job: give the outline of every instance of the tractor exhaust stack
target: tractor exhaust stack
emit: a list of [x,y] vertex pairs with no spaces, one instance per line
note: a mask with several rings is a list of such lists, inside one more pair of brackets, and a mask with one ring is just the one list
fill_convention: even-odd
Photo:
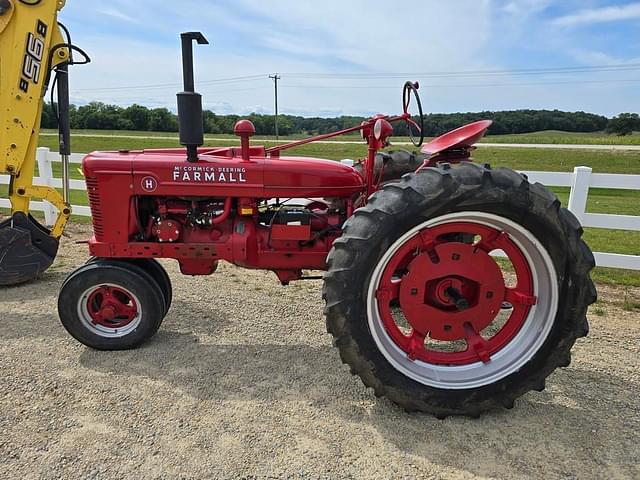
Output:
[[202,98],[200,94],[195,92],[194,77],[193,50],[193,40],[202,45],[209,43],[202,33],[198,32],[186,32],[181,34],[184,91],[177,94],[178,117],[180,144],[187,147],[187,161],[192,162],[196,162],[198,158],[197,148],[203,145],[204,141]]

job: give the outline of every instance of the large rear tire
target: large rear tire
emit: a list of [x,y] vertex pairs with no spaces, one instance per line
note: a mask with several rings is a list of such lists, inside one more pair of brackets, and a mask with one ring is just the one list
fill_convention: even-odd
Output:
[[[581,239],[582,230],[577,220],[544,185],[529,183],[525,177],[509,169],[495,169],[466,162],[455,167],[426,168],[384,188],[371,197],[369,203],[346,222],[343,236],[336,241],[329,255],[323,293],[328,331],[333,335],[342,359],[379,396],[385,396],[408,410],[429,412],[439,417],[457,414],[474,416],[497,407],[512,407],[515,399],[529,391],[545,389],[545,379],[558,367],[570,365],[570,351],[577,338],[587,335],[586,309],[597,297],[589,272],[594,266],[593,254]],[[506,258],[496,261],[496,252]]]

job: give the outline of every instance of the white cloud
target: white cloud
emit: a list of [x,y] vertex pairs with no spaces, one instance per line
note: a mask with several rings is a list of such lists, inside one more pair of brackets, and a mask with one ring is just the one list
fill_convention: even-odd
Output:
[[236,3],[262,18],[261,23],[270,27],[253,30],[256,35],[262,35],[268,45],[288,51],[316,57],[320,54],[373,71],[419,71],[459,69],[461,65],[468,67],[476,67],[485,63],[479,54],[486,46],[491,33],[491,2],[487,0],[458,0],[454,2],[442,2],[438,0],[415,2],[408,8],[393,5],[385,1],[353,0],[347,3],[336,0],[327,0],[320,6],[311,2],[284,0],[240,0]]
[[[636,65],[640,64],[640,57],[630,58],[623,58],[611,53],[604,52],[599,50],[591,50],[577,47],[569,49],[568,52],[571,56],[584,65],[613,65],[617,66],[628,65]],[[635,74],[634,78],[638,76]]]
[[[72,30],[74,42],[88,51],[94,61],[89,66],[73,67],[71,83],[73,102],[100,101],[125,105],[134,103],[175,108],[175,94],[181,82],[180,52],[178,38],[180,31],[203,30],[213,45],[195,49],[197,89],[203,94],[205,107],[221,113],[271,112],[273,107],[273,84],[266,74],[281,73],[280,106],[282,113],[313,115],[396,113],[401,109],[400,91],[404,78],[359,80],[334,77],[300,78],[286,74],[300,72],[322,74],[353,72],[430,72],[484,70],[505,70],[513,59],[514,47],[531,46],[537,55],[547,50],[571,52],[578,44],[585,52],[578,52],[588,64],[605,63],[606,50],[600,56],[586,53],[589,47],[571,40],[573,30],[549,29],[547,21],[538,18],[552,0],[458,0],[452,1],[424,0],[402,8],[385,0],[325,0],[320,7],[316,2],[297,0],[244,0],[226,1],[185,0],[174,2],[112,0],[103,16],[95,16],[95,2],[68,1],[61,18]],[[630,101],[637,101],[638,95],[616,85],[502,86],[511,83],[525,83],[527,79],[505,76],[498,79],[431,79],[411,74],[420,82],[425,111],[436,112],[482,110],[534,107],[580,109],[611,113],[622,111]],[[204,80],[265,74],[259,78],[215,84]],[[114,87],[172,83],[176,85],[161,88],[105,90]],[[485,82],[490,86],[465,86]],[[555,78],[534,78],[545,82]],[[127,18],[141,22],[134,25]]]
[[104,15],[114,18],[118,20],[122,20],[126,22],[137,24],[141,23],[141,21],[118,10],[111,8],[103,8],[105,9],[100,9],[96,11],[97,14]]
[[636,19],[640,19],[640,2],[619,6],[613,6],[598,8],[580,10],[580,11],[557,18],[552,21],[553,25],[570,27],[575,26],[617,21],[623,21]]
[[[404,79],[380,80],[391,89],[351,88],[359,85],[358,81],[341,79],[287,78],[286,72],[332,73],[337,71],[384,72],[421,72],[492,68],[498,67],[487,58],[491,29],[490,0],[459,0],[453,5],[435,0],[420,2],[412,6],[408,15],[406,8],[390,8],[386,1],[355,0],[346,4],[342,1],[328,0],[320,8],[309,2],[286,0],[263,1],[241,0],[231,5],[190,0],[181,2],[161,3],[142,0],[133,4],[116,0],[113,7],[124,16],[134,17],[145,11],[145,26],[138,35],[151,37],[148,42],[121,34],[74,34],[74,40],[89,51],[94,61],[90,66],[74,69],[73,85],[79,90],[74,99],[93,97],[106,102],[157,104],[164,95],[167,106],[173,107],[176,87],[131,91],[85,90],[138,84],[179,83],[181,78],[177,34],[181,31],[202,28],[214,45],[196,49],[197,81],[201,80],[276,72],[282,72],[281,107],[284,112],[374,113],[378,111],[397,112],[400,108],[400,90]],[[273,91],[271,80],[265,79],[229,85],[198,85],[205,102],[218,105],[225,102],[240,112],[271,110]],[[73,2],[68,4],[63,13],[86,19],[87,4]],[[224,49],[217,45],[229,39],[233,35],[234,44]],[[162,43],[150,41],[158,35],[166,40]],[[314,84],[338,88],[314,88]],[[452,36],[451,25],[456,25],[456,33]],[[306,88],[286,88],[287,84]],[[260,45],[256,49],[245,45]],[[436,108],[444,108],[444,101]],[[437,97],[432,103],[440,103]]]
[[543,11],[551,4],[553,0],[511,0],[502,9],[508,14],[520,17],[527,16]]

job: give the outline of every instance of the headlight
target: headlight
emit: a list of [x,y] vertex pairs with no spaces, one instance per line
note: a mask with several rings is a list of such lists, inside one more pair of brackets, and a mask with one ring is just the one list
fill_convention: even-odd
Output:
[[392,135],[393,131],[393,127],[387,120],[383,119],[378,119],[374,126],[374,135],[375,139],[379,141]]

